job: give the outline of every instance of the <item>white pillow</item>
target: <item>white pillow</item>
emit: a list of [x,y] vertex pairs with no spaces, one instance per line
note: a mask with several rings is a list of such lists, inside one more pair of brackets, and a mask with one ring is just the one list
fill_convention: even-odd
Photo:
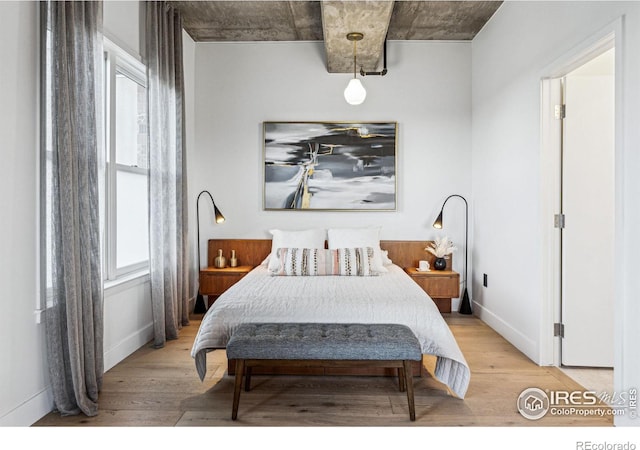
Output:
[[392,265],[393,263],[393,262],[388,256],[388,251],[383,249],[381,253],[382,255],[383,266]]
[[277,249],[281,248],[302,248],[325,249],[326,230],[322,229],[314,229],[295,231],[274,229],[269,231],[272,235],[272,247],[271,252],[268,258],[268,266],[269,270],[276,270],[279,266]]
[[372,263],[372,269],[377,272],[382,273],[389,272],[385,265],[385,261],[390,259],[384,257],[380,245],[380,241],[379,237],[380,227],[368,227],[366,228],[337,228],[328,230],[328,249],[372,247],[374,252]]

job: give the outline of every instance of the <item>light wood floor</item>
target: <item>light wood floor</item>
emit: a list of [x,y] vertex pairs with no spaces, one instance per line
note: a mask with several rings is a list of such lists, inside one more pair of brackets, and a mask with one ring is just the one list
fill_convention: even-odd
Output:
[[518,396],[526,388],[535,387],[545,390],[578,390],[583,388],[557,368],[537,366],[477,318],[453,313],[445,316],[472,370],[469,390],[464,400],[451,396],[443,385],[429,377],[415,378],[416,422],[409,422],[406,395],[398,391],[396,379],[389,377],[254,376],[251,391],[242,393],[237,421],[230,421],[233,381],[226,373],[226,359],[224,351],[209,352],[207,379],[200,383],[190,351],[201,317],[195,316],[190,325],[182,329],[178,340],[168,342],[164,349],[144,347],[106,373],[99,401],[100,413],[95,417],[78,416],[64,417],[52,412],[36,423],[35,427],[86,427],[107,426],[148,427],[201,426],[251,426],[255,427],[306,426],[322,427],[397,426],[474,426],[478,427],[539,426],[550,427],[565,426],[612,427],[612,418],[547,415],[538,421],[527,420],[518,413],[516,406]]

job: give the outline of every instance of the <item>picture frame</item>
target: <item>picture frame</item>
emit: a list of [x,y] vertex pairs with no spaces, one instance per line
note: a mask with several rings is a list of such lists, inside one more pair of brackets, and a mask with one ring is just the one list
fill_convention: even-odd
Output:
[[263,122],[264,150],[263,206],[265,210],[330,211],[395,211],[397,207],[397,122]]

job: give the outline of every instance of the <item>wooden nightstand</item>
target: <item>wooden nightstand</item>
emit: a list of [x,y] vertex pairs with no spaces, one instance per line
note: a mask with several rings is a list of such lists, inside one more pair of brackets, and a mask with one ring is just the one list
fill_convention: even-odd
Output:
[[424,272],[420,272],[415,267],[405,268],[405,270],[409,275],[435,302],[440,312],[447,313],[451,313],[451,299],[456,298],[460,296],[460,279],[458,273],[450,270],[432,270]]
[[252,266],[239,266],[220,269],[209,267],[201,270],[199,279],[200,285],[200,293],[209,297],[208,306],[210,306],[214,299],[237,282],[255,267]]

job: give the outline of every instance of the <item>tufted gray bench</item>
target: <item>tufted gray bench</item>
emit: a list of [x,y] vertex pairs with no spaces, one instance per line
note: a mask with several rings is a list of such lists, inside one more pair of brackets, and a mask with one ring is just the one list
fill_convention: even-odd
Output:
[[400,391],[407,391],[410,420],[415,421],[415,413],[411,361],[420,361],[422,357],[419,341],[408,327],[400,324],[354,324],[320,323],[247,323],[239,326],[233,333],[226,347],[227,358],[236,360],[234,393],[232,415],[232,419],[236,421],[242,383],[242,377],[245,376],[245,390],[250,391],[251,368],[258,366],[280,366],[327,367],[331,366],[338,367],[350,366],[363,367],[389,367],[398,369]]

